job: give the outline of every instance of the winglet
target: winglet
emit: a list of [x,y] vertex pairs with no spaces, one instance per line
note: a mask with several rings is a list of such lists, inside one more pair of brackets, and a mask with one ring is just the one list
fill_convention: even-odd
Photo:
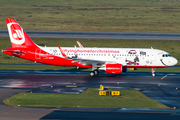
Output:
[[67,57],[63,50],[62,50],[60,46],[58,46],[63,57]]
[[83,47],[79,41],[77,41],[78,44],[80,48],[84,48]]

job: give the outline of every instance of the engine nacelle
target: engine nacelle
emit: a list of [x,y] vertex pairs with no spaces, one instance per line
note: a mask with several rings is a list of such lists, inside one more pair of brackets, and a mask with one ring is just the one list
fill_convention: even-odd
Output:
[[105,71],[110,74],[121,74],[122,72],[122,66],[123,68],[122,64],[106,64]]

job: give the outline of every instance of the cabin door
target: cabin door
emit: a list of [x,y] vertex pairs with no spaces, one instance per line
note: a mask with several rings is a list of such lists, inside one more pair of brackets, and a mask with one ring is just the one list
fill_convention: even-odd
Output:
[[41,55],[41,49],[37,48],[35,52],[35,59],[40,59],[41,57],[40,53]]
[[158,54],[154,52],[156,51],[152,51],[151,54],[151,64],[155,63],[157,61],[157,57],[156,54]]

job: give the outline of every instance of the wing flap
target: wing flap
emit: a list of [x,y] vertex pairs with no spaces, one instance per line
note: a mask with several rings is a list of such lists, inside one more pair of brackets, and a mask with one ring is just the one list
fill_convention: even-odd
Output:
[[84,59],[72,58],[68,58],[74,61],[71,62],[79,62],[81,64],[90,65],[94,65],[100,67],[106,63],[106,61],[97,60],[89,59]]

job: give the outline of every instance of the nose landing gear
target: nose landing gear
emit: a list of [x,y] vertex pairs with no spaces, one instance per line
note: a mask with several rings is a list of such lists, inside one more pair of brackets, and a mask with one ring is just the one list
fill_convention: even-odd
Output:
[[152,76],[155,77],[155,72],[154,68],[151,68],[152,72]]

